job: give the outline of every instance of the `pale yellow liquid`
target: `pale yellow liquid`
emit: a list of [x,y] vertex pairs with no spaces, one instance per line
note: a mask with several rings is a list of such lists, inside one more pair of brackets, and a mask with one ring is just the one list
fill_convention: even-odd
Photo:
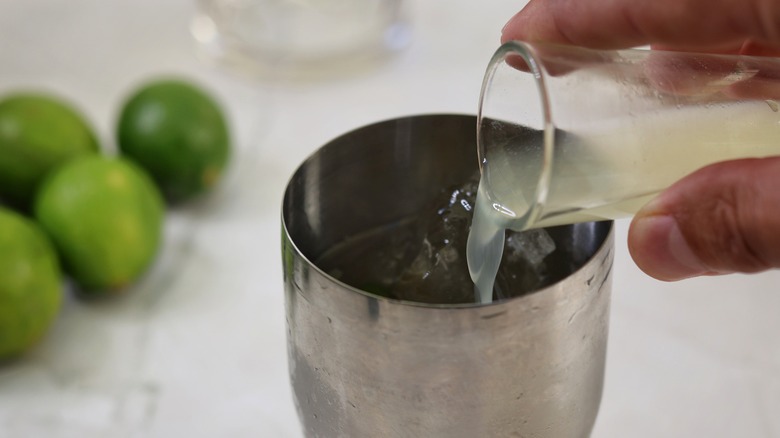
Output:
[[[543,165],[542,144],[519,146],[510,142],[488,146],[467,249],[467,256],[471,274],[482,303],[491,302],[494,277],[501,259],[505,229],[519,230],[589,221],[621,218],[631,216],[656,194],[690,172],[709,164],[739,158],[780,155],[780,115],[774,102],[758,101],[724,105],[713,105],[665,111],[645,116],[606,121],[597,126],[589,126],[567,132],[557,132],[547,194],[543,203],[536,203],[539,172]],[[525,215],[534,204],[539,208],[539,215]]]

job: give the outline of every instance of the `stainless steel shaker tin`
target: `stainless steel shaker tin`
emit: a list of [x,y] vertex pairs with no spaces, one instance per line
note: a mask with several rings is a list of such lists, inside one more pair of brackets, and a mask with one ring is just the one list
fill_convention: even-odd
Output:
[[602,391],[608,328],[613,252],[613,222],[594,222],[566,226],[563,231],[584,261],[570,276],[548,287],[523,296],[487,305],[432,305],[390,300],[349,286],[322,272],[313,262],[325,250],[349,236],[414,214],[439,188],[461,181],[477,168],[475,138],[476,117],[463,115],[420,115],[385,121],[354,130],[328,143],[307,159],[293,175],[284,195],[282,240],[290,379],[302,427],[307,437],[588,437],[597,416]]

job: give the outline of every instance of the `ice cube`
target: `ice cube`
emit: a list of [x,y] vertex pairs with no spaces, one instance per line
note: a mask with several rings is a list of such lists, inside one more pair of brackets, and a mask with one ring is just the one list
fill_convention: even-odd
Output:
[[442,191],[440,195],[429,207],[420,220],[423,238],[417,255],[392,288],[393,295],[401,299],[420,302],[435,303],[469,303],[474,301],[473,285],[469,276],[465,256],[467,239],[478,182],[478,173],[461,186]]
[[505,249],[505,259],[511,263],[515,262],[519,258],[525,260],[532,266],[541,264],[546,257],[556,249],[556,245],[554,241],[547,231],[543,229],[532,229],[521,232],[510,232],[506,238]]
[[495,296],[499,299],[520,296],[546,286],[556,280],[555,273],[549,269],[547,258],[556,251],[556,243],[545,229],[534,229],[520,232],[508,231],[506,237],[502,262],[496,277],[495,288]]

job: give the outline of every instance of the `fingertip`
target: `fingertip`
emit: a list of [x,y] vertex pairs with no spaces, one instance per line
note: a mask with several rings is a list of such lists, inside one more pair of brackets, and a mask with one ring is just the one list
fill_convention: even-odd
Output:
[[522,29],[522,25],[527,7],[517,13],[508,20],[501,30],[501,36],[500,40],[502,44],[510,41],[515,40],[522,39],[520,29]]
[[629,229],[628,244],[629,251],[637,266],[645,273],[657,279],[664,281],[675,281],[692,277],[709,274],[710,272],[690,247],[673,216],[664,214],[656,215],[644,215],[640,214],[634,218]]
[[561,39],[555,27],[553,22],[549,3],[531,0],[503,26],[501,33],[501,42],[504,43],[515,40],[528,41],[536,41],[561,42]]

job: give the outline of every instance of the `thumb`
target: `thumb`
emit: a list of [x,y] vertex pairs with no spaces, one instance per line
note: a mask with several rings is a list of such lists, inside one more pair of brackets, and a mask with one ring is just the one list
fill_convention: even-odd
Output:
[[629,230],[628,243],[630,253],[637,264],[645,273],[660,280],[671,281],[702,275],[714,275],[738,272],[751,273],[780,267],[780,157],[759,159],[746,159],[714,164],[701,169],[677,182],[640,210],[634,218]]

